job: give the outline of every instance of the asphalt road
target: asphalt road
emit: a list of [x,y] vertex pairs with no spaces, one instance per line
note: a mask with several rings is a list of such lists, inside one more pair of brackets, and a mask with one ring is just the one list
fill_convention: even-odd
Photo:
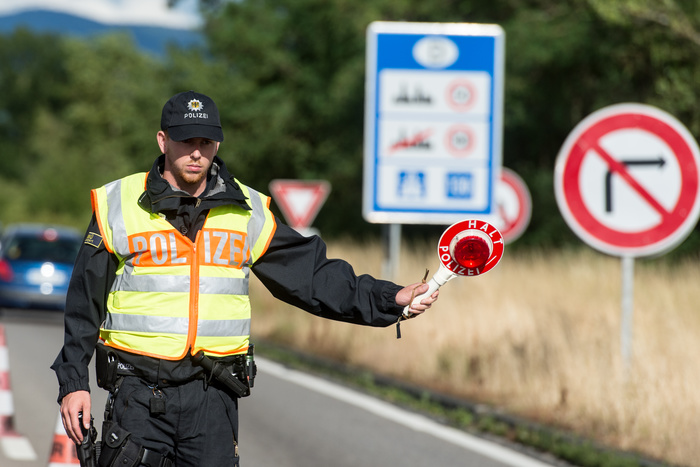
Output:
[[[252,396],[241,400],[239,406],[241,430],[240,436],[241,464],[245,467],[277,467],[412,466],[544,467],[548,465],[501,446],[441,425],[425,417],[405,411],[360,393],[315,377],[289,369],[259,357],[259,370]],[[6,444],[8,437],[0,435],[0,467],[48,467],[58,419],[57,386],[55,375],[49,368],[62,344],[63,336],[62,314],[54,312],[10,310],[0,309],[0,324],[5,334],[13,408],[12,420],[19,437],[12,437],[9,444],[27,460],[9,459]],[[93,375],[93,416],[100,427],[106,394],[95,385]]]

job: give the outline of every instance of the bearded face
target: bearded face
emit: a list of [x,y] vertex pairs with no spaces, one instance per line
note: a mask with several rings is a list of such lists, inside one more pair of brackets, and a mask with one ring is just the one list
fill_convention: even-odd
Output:
[[206,177],[214,157],[218,151],[219,143],[205,138],[193,138],[182,141],[175,141],[171,139],[163,132],[159,132],[158,141],[162,151],[165,155],[165,164],[163,177],[172,185],[195,196],[199,195],[204,189],[206,185]]

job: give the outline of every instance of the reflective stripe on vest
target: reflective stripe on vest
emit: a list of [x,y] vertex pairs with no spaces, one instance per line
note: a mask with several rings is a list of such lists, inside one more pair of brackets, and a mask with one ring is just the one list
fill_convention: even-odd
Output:
[[240,188],[248,198],[252,209],[248,210],[236,205],[228,205],[211,209],[202,229],[198,234],[194,243],[174,229],[168,221],[139,207],[137,201],[143,192],[146,174],[141,173],[112,182],[92,192],[93,205],[106,246],[119,260],[116,277],[107,300],[107,318],[99,333],[107,345],[137,353],[167,359],[181,359],[191,347],[192,354],[201,349],[211,355],[229,355],[247,351],[250,331],[250,306],[248,294],[249,267],[264,253],[275,230],[274,218],[269,210],[269,198],[239,183]]

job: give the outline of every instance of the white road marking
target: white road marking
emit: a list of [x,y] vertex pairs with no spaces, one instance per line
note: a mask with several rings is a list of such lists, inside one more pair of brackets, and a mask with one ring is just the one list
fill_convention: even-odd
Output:
[[502,463],[519,467],[551,467],[551,465],[534,459],[502,446],[474,436],[460,430],[442,425],[426,417],[409,412],[388,403],[317,377],[291,369],[267,359],[256,357],[258,369],[284,380],[336,399],[365,410],[376,415],[407,427],[416,431],[424,433],[446,441]]

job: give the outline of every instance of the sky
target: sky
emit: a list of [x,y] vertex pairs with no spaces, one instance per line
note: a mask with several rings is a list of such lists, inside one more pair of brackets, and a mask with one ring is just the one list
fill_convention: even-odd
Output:
[[197,0],[180,0],[175,8],[167,8],[167,0],[1,0],[0,5],[0,16],[18,13],[23,11],[41,9],[71,14],[106,24],[150,26],[156,26],[180,29],[193,29],[198,27],[203,23],[197,9],[198,4]]

